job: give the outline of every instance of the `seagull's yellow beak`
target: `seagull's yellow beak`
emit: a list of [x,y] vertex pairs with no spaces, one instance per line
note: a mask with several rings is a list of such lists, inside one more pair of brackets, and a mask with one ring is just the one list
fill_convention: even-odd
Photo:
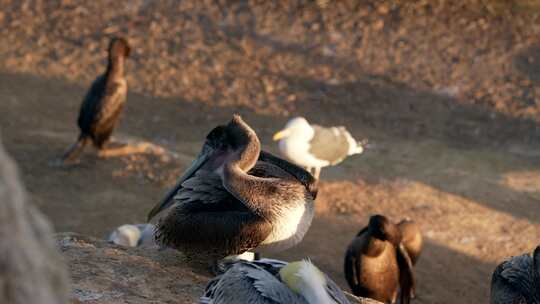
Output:
[[285,129],[278,132],[273,135],[273,140],[276,141],[281,139],[284,138],[288,137],[290,134],[290,130],[286,129]]

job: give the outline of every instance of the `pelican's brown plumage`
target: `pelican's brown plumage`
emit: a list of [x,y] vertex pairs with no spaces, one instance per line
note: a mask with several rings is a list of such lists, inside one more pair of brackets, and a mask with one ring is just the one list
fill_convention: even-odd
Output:
[[400,303],[409,303],[411,291],[414,287],[414,277],[412,269],[412,263],[405,248],[401,243],[402,236],[399,228],[382,215],[371,216],[368,226],[361,230],[349,246],[345,258],[344,272],[348,283],[353,293],[358,296],[367,297],[386,303],[396,303],[400,293]]
[[490,304],[504,304],[508,303],[525,304],[540,304],[540,245],[535,250],[532,255],[526,254],[513,257],[497,266],[492,276],[490,299]]
[[217,258],[238,254],[254,249],[260,252],[272,252],[284,250],[300,242],[310,225],[314,214],[314,200],[317,192],[316,181],[308,172],[301,168],[261,150],[259,141],[255,132],[236,114],[228,124],[216,127],[208,134],[200,154],[176,185],[150,213],[148,217],[157,223],[156,239],[164,245],[178,249],[186,253],[210,253]]

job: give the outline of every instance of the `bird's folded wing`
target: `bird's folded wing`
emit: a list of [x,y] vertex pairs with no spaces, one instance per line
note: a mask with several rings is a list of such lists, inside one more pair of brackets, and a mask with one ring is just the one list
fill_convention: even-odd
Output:
[[326,128],[312,124],[314,131],[314,135],[309,143],[310,147],[308,152],[318,159],[327,161],[331,164],[337,163],[343,160],[348,154],[350,148],[345,129],[335,128],[336,127]]
[[401,290],[400,293],[401,299],[400,303],[407,304],[410,302],[411,290],[415,288],[415,281],[412,262],[404,246],[400,243],[396,251],[397,261],[399,268],[399,278]]
[[343,292],[339,286],[327,276],[326,275],[326,280],[327,284],[326,289],[327,292],[334,301],[339,304],[348,304],[350,303]]

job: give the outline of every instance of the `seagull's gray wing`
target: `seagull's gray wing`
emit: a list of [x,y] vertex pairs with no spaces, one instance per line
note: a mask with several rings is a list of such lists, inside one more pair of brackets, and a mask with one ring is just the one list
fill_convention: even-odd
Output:
[[326,275],[325,274],[327,283],[326,290],[327,292],[334,301],[338,304],[350,304],[349,300],[347,298],[339,286],[332,280]]
[[199,303],[230,304],[235,303],[277,304],[278,303],[303,304],[308,304],[303,298],[291,290],[277,278],[262,268],[252,263],[240,261],[232,266],[226,273],[211,281],[207,287],[205,294],[201,299]]
[[345,158],[346,158],[349,152],[350,144],[347,138],[346,129],[334,127],[326,128],[316,125],[312,125],[314,131],[314,135],[309,144],[310,145],[309,152],[318,159],[327,161],[332,165],[340,162]]

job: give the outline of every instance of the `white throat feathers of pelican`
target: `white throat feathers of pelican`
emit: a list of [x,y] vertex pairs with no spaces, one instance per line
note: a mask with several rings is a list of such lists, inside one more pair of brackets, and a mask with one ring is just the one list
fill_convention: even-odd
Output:
[[293,291],[301,295],[306,299],[308,303],[329,304],[335,303],[326,290],[326,277],[310,260],[304,260],[300,261],[292,262],[282,268],[279,272],[281,280]]

